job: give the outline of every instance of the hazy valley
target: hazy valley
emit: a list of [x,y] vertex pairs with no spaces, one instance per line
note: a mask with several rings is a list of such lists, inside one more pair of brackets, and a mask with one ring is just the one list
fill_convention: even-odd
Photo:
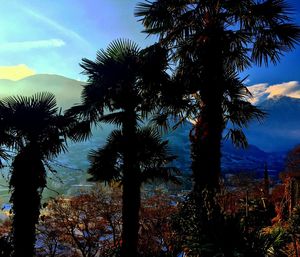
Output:
[[[242,171],[262,172],[265,163],[267,164],[271,174],[274,178],[283,169],[285,160],[286,153],[300,142],[300,122],[299,118],[300,108],[300,99],[293,98],[285,96],[278,96],[269,99],[265,99],[258,104],[263,110],[267,112],[267,118],[262,122],[253,122],[245,130],[250,146],[246,149],[239,149],[233,146],[229,141],[223,142],[222,156],[222,167],[224,172],[231,173]],[[69,143],[69,152],[60,155],[60,157],[52,162],[53,167],[57,170],[57,174],[49,175],[48,188],[44,194],[53,196],[59,193],[72,194],[81,188],[88,188],[91,184],[86,182],[87,177],[86,172],[88,165],[87,154],[91,149],[95,149],[103,144],[112,127],[107,125],[102,126],[94,129],[95,133],[90,140],[79,143]],[[69,108],[75,103],[80,103],[81,88],[82,82],[55,75],[38,74],[18,81],[0,80],[0,87],[1,97],[5,97],[13,95],[24,95],[28,96],[38,92],[45,91],[54,93],[56,95],[58,104],[63,110]],[[192,124],[186,124],[169,133],[165,136],[169,141],[173,151],[178,157],[174,164],[181,169],[183,173],[190,173],[190,168],[189,153],[190,145],[188,139],[188,134]],[[7,175],[7,170],[3,170],[1,180],[1,194],[6,202],[8,198]]]

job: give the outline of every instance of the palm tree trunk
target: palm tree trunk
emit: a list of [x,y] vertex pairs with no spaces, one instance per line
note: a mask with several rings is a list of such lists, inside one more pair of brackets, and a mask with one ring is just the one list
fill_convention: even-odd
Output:
[[[211,127],[212,124],[208,123],[202,115],[199,119],[194,129],[195,131],[194,135],[190,136],[192,143],[191,147],[192,161],[192,167],[194,179],[194,191],[198,191],[205,188],[210,188],[219,189],[220,164],[220,155],[221,157],[220,148],[221,142],[219,133],[217,133],[216,129]],[[215,134],[215,138],[210,134]]]
[[[207,197],[212,198],[219,189],[219,183],[221,171],[221,145],[223,125],[222,112],[220,102],[217,107],[218,102],[215,98],[214,106],[208,105],[205,107],[194,128],[194,134],[190,136],[191,142],[191,153],[192,163],[191,167],[193,172],[194,183],[193,192],[197,202],[202,206],[213,207],[212,199],[209,200]],[[206,198],[207,202],[203,199]]]
[[203,55],[202,63],[203,67],[203,78],[201,80],[203,84],[200,89],[201,99],[201,113],[196,122],[193,133],[190,134],[191,144],[192,169],[195,183],[194,190],[200,192],[205,188],[219,190],[219,182],[221,171],[221,146],[222,134],[224,127],[222,103],[223,97],[223,82],[224,72],[223,63],[221,58],[222,54],[218,52],[218,45],[222,43],[217,39],[214,40],[212,37],[211,42]]
[[124,180],[123,185],[123,210],[122,208],[123,222],[122,238],[121,257],[130,256],[136,257],[137,255],[138,238],[139,222],[140,197],[140,186],[138,182],[132,180],[137,180],[132,178],[133,179],[129,179]]
[[11,199],[10,200],[13,205],[13,230],[14,252],[14,257],[34,257],[36,236],[36,224],[38,223],[42,189],[44,188],[46,182],[45,179],[45,171],[42,163],[40,159],[36,157],[32,151],[27,151],[25,150],[16,156],[12,165],[12,173],[10,183],[10,187],[12,191]]
[[129,111],[127,120],[124,122],[123,127],[124,145],[127,147],[124,150],[124,159],[123,190],[123,194],[122,198],[123,200],[122,213],[123,225],[122,234],[121,257],[136,257],[137,255],[138,236],[139,224],[140,195],[139,168],[136,163],[136,150],[135,146],[136,128],[136,116],[134,111]]
[[202,114],[195,126],[195,131],[194,135],[191,139],[193,140],[191,145],[192,167],[194,182],[192,193],[194,199],[196,211],[196,223],[197,229],[200,233],[198,238],[201,238],[201,235],[207,238],[215,247],[219,247],[220,242],[222,239],[222,232],[221,228],[223,222],[222,215],[220,215],[220,207],[216,199],[216,195],[219,191],[220,187],[219,183],[221,174],[221,145],[223,126],[223,119],[221,101],[216,95],[210,97],[202,112]]
[[[201,113],[196,122],[193,133],[190,134],[191,144],[191,154],[192,164],[191,166],[194,178],[193,196],[194,196],[200,212],[199,223],[205,226],[210,223],[215,224],[219,216],[219,209],[215,199],[216,194],[219,190],[219,183],[221,172],[221,149],[222,133],[224,128],[223,111],[222,105],[223,97],[223,93],[224,70],[221,50],[218,50],[221,43],[218,37],[218,24],[216,27],[211,28],[212,34],[208,44],[202,56],[203,74],[202,81],[202,87],[200,88],[201,100]],[[215,230],[210,227],[206,230],[211,231]]]

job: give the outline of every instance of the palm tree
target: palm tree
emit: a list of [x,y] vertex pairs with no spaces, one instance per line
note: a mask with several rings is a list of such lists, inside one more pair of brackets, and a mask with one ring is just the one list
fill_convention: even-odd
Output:
[[114,177],[115,171],[110,169],[114,165],[120,165],[122,166],[123,204],[122,211],[123,223],[121,256],[137,256],[137,245],[139,206],[140,198],[140,168],[138,160],[140,149],[138,143],[140,133],[138,128],[142,123],[143,118],[147,116],[155,107],[155,93],[159,83],[164,80],[168,80],[168,76],[166,72],[167,62],[164,51],[158,44],[142,50],[134,43],[128,40],[115,40],[106,49],[98,52],[95,62],[84,58],[81,66],[84,70],[84,74],[88,76],[88,82],[84,86],[82,94],[82,104],[72,107],[68,112],[69,115],[77,116],[77,118],[89,121],[93,123],[101,122],[114,124],[122,128],[117,134],[121,134],[122,156],[122,165],[118,162],[115,163],[117,156],[106,156],[106,159],[108,171],[111,171],[110,176]]
[[[56,101],[54,95],[47,93],[39,93],[29,97],[20,96],[4,98],[0,102],[0,126],[5,129],[3,135],[10,140],[4,142],[6,146],[16,151],[11,167],[11,175],[9,184],[11,192],[11,199],[13,214],[13,228],[14,256],[19,257],[24,256],[29,257],[34,255],[35,235],[35,227],[38,221],[42,194],[43,190],[46,186],[47,167],[49,167],[47,160],[56,157],[60,153],[66,151],[66,137],[73,131],[78,129],[75,120],[57,113]],[[75,139],[76,135],[71,137]]]
[[242,80],[238,78],[239,73],[254,64],[261,65],[271,63],[276,64],[284,53],[292,50],[294,46],[300,39],[300,30],[289,17],[290,9],[284,0],[266,0],[258,1],[248,0],[234,1],[206,0],[202,1],[190,0],[156,0],[138,4],[135,13],[145,27],[145,32],[151,35],[159,35],[159,43],[169,48],[175,67],[175,86],[165,91],[177,91],[181,93],[176,97],[176,102],[172,101],[166,104],[169,108],[163,107],[168,111],[174,107],[178,108],[178,99],[189,99],[188,110],[184,111],[184,118],[191,118],[194,122],[193,129],[190,134],[191,145],[192,168],[194,179],[194,187],[193,191],[201,200],[201,194],[205,188],[212,192],[219,188],[221,148],[222,137],[228,121],[234,125],[230,130],[228,136],[245,146],[246,138],[241,129],[253,118],[261,118],[264,114],[249,103],[247,98],[251,96]]
[[[136,177],[136,184],[130,183],[130,187],[135,187],[130,195],[132,198],[123,203],[129,205],[127,214],[123,218],[123,223],[130,224],[131,230],[135,229],[134,234],[126,234],[136,241],[135,244],[138,244],[138,238],[139,214],[141,199],[141,194],[140,190],[143,183],[158,179],[166,182],[171,181],[178,184],[179,182],[176,176],[179,172],[176,168],[165,166],[175,159],[175,156],[171,155],[168,148],[168,141],[163,141],[161,137],[157,131],[150,127],[146,127],[137,129],[135,139],[136,139],[135,146],[136,155],[135,156],[136,170],[130,172]],[[124,189],[126,186],[126,177],[124,162],[125,164],[126,153],[128,150],[125,138],[125,134],[120,130],[114,130],[107,139],[106,145],[96,151],[91,151],[89,158],[91,165],[88,171],[92,176],[91,181],[120,182]],[[124,254],[128,254],[127,250]]]

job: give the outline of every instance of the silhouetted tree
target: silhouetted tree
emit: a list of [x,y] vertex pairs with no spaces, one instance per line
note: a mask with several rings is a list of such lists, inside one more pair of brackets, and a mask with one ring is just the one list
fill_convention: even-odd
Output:
[[253,64],[261,65],[270,63],[277,64],[284,52],[291,51],[300,39],[300,28],[293,24],[289,15],[290,9],[284,0],[267,0],[261,1],[243,0],[239,1],[231,0],[227,1],[211,0],[198,1],[190,0],[156,0],[138,4],[135,15],[139,17],[145,28],[145,32],[151,35],[159,35],[159,42],[169,48],[175,67],[174,79],[176,83],[166,92],[179,92],[172,102],[167,96],[166,106],[177,107],[184,103],[179,99],[189,99],[189,106],[183,111],[183,117],[194,120],[194,126],[190,135],[191,145],[192,168],[194,180],[194,193],[203,206],[203,197],[208,197],[201,195],[204,189],[212,193],[219,188],[221,148],[222,137],[228,121],[232,124],[228,136],[242,146],[246,146],[246,138],[241,129],[253,118],[262,118],[263,113],[249,103],[250,94],[243,82],[237,75]]
[[[169,80],[166,72],[167,64],[166,53],[158,44],[142,50],[133,42],[126,40],[118,40],[111,43],[106,50],[99,51],[95,62],[84,58],[81,66],[84,70],[84,74],[88,76],[88,82],[84,86],[82,94],[82,104],[71,108],[68,113],[94,123],[102,122],[114,124],[122,128],[112,133],[106,146],[98,152],[99,156],[95,152],[92,158],[94,164],[90,170],[96,180],[106,180],[121,179],[123,191],[123,207],[122,211],[123,225],[121,255],[137,257],[138,226],[140,200],[141,170],[140,165],[145,165],[148,160],[140,160],[140,151],[144,149],[141,145],[141,140],[148,130],[138,130],[143,120],[156,106],[157,95],[155,90],[163,80]],[[154,174],[159,165],[152,162]],[[112,145],[118,148],[111,149]],[[101,162],[96,161],[100,157]],[[148,136],[153,136],[151,132]]]
[[[6,98],[0,101],[0,126],[5,128],[5,134],[10,140],[6,142],[6,146],[16,151],[11,167],[11,175],[9,184],[11,192],[11,199],[13,214],[13,230],[14,256],[19,257],[28,257],[33,256],[34,252],[35,238],[35,227],[38,221],[41,199],[43,190],[46,186],[47,167],[50,167],[47,163],[48,160],[67,150],[65,140],[67,135],[71,133],[73,129],[78,130],[75,120],[57,113],[56,101],[54,95],[47,93],[39,93],[29,97],[19,96]],[[72,139],[76,139],[76,135],[73,135]]]

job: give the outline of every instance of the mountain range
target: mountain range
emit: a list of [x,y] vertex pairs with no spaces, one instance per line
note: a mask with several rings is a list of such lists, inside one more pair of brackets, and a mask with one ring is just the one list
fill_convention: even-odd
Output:
[[[253,121],[245,130],[250,146],[246,149],[237,149],[229,141],[223,142],[222,153],[222,167],[225,172],[233,172],[247,170],[261,171],[266,163],[270,170],[276,174],[284,168],[284,160],[287,152],[300,142],[300,99],[284,95],[276,95],[256,102],[258,106],[267,113],[267,117],[261,122]],[[101,128],[96,128],[94,135],[89,141],[73,144],[69,143],[69,152],[61,155],[58,159],[53,161],[53,165],[61,172],[60,178],[64,181],[63,185],[54,174],[49,182],[51,188],[59,192],[70,193],[82,186],[90,186],[86,182],[86,170],[88,166],[88,162],[86,157],[89,151],[103,145],[107,136],[112,128],[112,126],[103,125]],[[15,95],[26,95],[28,96],[41,91],[51,92],[56,95],[58,106],[65,110],[70,107],[75,103],[79,103],[83,82],[56,75],[42,74],[38,74],[16,81],[4,80],[0,80],[0,98]],[[190,145],[187,137],[192,124],[187,124],[171,132],[166,136],[170,143],[171,148],[178,158],[175,164],[185,172],[189,172],[189,167],[190,163],[189,156]],[[0,189],[7,192],[7,188]]]
[[251,170],[262,170],[264,165],[267,164],[272,172],[276,175],[284,169],[286,154],[300,143],[300,99],[282,95],[276,95],[261,101],[257,104],[262,110],[266,112],[266,118],[261,122],[253,121],[244,131],[250,144],[248,149],[242,150],[241,149],[237,150],[230,144],[225,144],[223,151],[223,167],[227,170],[231,169],[240,170],[244,169]]
[[267,113],[267,117],[263,120],[261,124],[257,122],[252,122],[249,127],[245,131],[248,139],[251,144],[253,144],[266,151],[284,151],[288,150],[292,148],[300,142],[300,99],[283,96],[277,96],[266,100],[259,104],[259,107]]

